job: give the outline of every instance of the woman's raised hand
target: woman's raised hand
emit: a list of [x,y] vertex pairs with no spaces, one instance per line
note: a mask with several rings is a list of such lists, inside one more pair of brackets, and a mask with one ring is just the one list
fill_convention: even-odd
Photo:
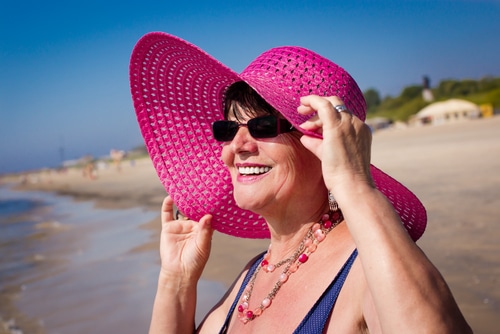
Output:
[[325,97],[310,95],[301,98],[301,104],[298,108],[298,112],[304,115],[308,115],[316,112],[318,113],[300,126],[305,129],[322,135],[323,139],[305,135],[301,137],[302,144],[317,156],[322,162],[323,174],[326,186],[337,199],[335,189],[341,189],[343,184],[351,187],[353,181],[356,182],[360,181],[373,185],[370,170],[371,131],[365,123],[347,111],[338,112],[335,106],[344,104],[338,97]]
[[194,282],[198,281],[208,260],[210,253],[213,230],[210,225],[212,216],[208,214],[202,217],[199,222],[188,220],[175,220],[173,210],[174,203],[171,197],[167,196],[162,203],[161,216],[162,228],[160,242],[161,270],[161,274],[168,278],[187,280]]

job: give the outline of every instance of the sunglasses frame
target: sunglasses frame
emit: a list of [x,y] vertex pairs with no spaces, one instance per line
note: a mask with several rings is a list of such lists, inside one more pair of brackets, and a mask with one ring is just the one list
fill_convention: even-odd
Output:
[[[280,134],[289,132],[294,130],[293,125],[288,120],[271,115],[256,117],[248,120],[246,124],[242,124],[235,121],[223,120],[216,121],[212,123],[212,134],[217,141],[224,142],[232,141],[236,135],[240,127],[247,127],[251,136],[256,139],[269,138],[274,138]],[[273,122],[272,127],[268,123]]]

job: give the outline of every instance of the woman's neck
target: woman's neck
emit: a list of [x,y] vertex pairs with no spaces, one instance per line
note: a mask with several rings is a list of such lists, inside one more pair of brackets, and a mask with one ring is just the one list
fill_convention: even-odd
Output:
[[308,212],[297,206],[295,208],[291,207],[282,211],[279,215],[275,213],[272,217],[265,217],[269,227],[271,234],[272,256],[270,261],[277,262],[293,254],[304,238],[312,226],[319,221],[323,215],[329,211],[328,200],[318,205],[314,212]]

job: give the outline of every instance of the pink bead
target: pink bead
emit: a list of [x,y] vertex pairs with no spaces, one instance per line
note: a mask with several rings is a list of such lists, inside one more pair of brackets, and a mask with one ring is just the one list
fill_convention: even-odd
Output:
[[298,260],[300,263],[304,263],[307,262],[308,258],[308,256],[304,253],[303,253],[299,256]]
[[258,308],[257,308],[254,313],[255,316],[260,316],[262,313],[263,312],[262,309]]
[[262,302],[262,306],[265,308],[269,307],[271,304],[271,300],[269,298],[265,298]]
[[331,228],[332,224],[333,223],[329,220],[325,220],[327,221],[324,221],[323,225],[325,229],[327,229]]
[[249,308],[247,307],[249,306],[247,302],[243,302],[241,305],[244,310]]
[[318,230],[314,232],[315,237],[318,242],[320,242],[324,240],[325,239],[325,235],[322,230]]
[[328,214],[324,214],[322,217],[322,221],[325,221],[329,219],[329,215]]
[[312,243],[312,240],[311,239],[307,239],[304,243],[304,246],[307,247]]
[[295,273],[298,269],[298,265],[297,264],[293,264],[289,269],[289,270],[291,273]]
[[315,223],[312,228],[313,233],[314,232],[322,227],[321,226],[319,223]]
[[312,243],[313,244],[310,244],[307,248],[307,250],[311,253],[315,252],[316,248],[317,250],[317,245]]
[[275,269],[275,265],[271,264],[269,264],[266,269],[267,272],[273,272]]
[[280,275],[280,279],[279,277],[280,282],[285,283],[288,279],[288,275],[284,273],[283,273]]

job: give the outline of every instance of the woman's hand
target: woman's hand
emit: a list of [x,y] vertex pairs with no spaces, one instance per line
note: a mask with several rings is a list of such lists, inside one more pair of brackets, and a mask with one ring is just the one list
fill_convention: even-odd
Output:
[[202,217],[199,222],[188,220],[174,220],[173,207],[174,203],[171,197],[167,196],[162,203],[161,216],[162,228],[160,242],[161,268],[161,274],[168,278],[176,278],[193,282],[197,282],[201,275],[210,255],[211,245],[211,241],[213,230],[210,225],[212,216],[208,214]]
[[162,228],[160,242],[161,270],[152,315],[149,333],[194,333],[196,302],[196,286],[209,257],[211,246],[211,239],[213,232],[210,224],[212,216],[207,214],[201,218],[199,223],[191,220],[174,220],[173,201],[169,195],[163,201],[161,212]]
[[349,112],[337,112],[335,106],[344,104],[338,97],[324,97],[313,95],[301,97],[301,104],[298,108],[299,113],[306,115],[316,112],[318,113],[300,126],[305,129],[322,135],[323,139],[313,137],[305,135],[301,137],[301,143],[321,160],[324,180],[327,187],[337,199],[337,189],[341,189],[343,185],[350,187],[352,183],[360,181],[373,186],[370,169],[371,131],[365,123]]

